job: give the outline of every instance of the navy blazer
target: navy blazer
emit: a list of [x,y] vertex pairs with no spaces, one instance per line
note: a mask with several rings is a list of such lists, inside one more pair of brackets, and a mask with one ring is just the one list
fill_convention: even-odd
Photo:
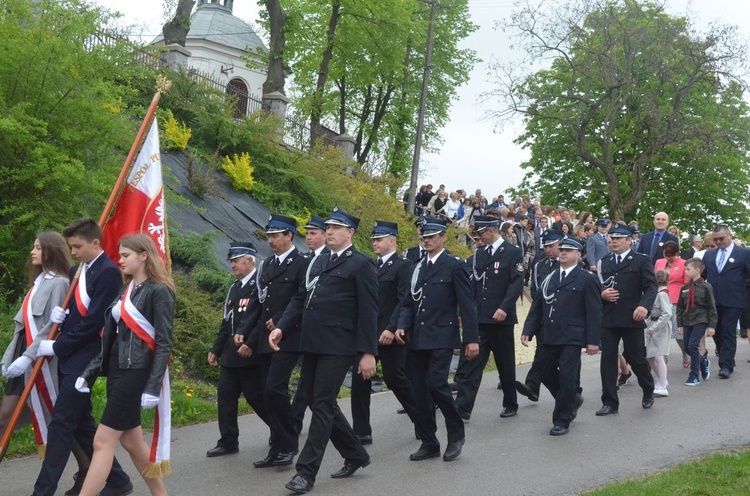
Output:
[[[60,334],[53,346],[55,354],[58,358],[58,366],[60,371],[66,374],[76,374],[80,376],[85,368],[99,353],[101,349],[101,339],[100,334],[103,329],[105,320],[105,311],[113,300],[118,297],[123,281],[119,267],[103,252],[88,269],[86,273],[86,290],[91,300],[86,317],[81,315],[73,298],[69,307],[69,313],[60,328]],[[77,264],[71,269],[70,276],[72,282],[78,268]]]
[[234,344],[234,336],[242,326],[252,327],[257,323],[261,310],[256,283],[257,271],[243,286],[234,290],[230,287],[224,310],[230,314],[226,320],[223,319],[218,333],[211,350],[219,358],[221,366],[234,368],[245,367],[258,364],[259,360],[255,353],[245,358],[237,354],[238,347]]
[[[272,319],[276,325],[279,321],[286,307],[304,282],[307,268],[312,259],[303,256],[295,248],[285,259],[280,266],[276,266],[275,256],[269,257],[260,264],[261,270],[259,284],[261,291],[265,291],[265,297],[261,306],[262,310],[257,322],[248,322],[247,326],[244,323],[238,332],[244,335],[249,346],[255,351],[262,354],[268,354],[273,352],[268,343],[268,337],[270,333],[266,326],[266,321]],[[281,351],[294,352],[301,352],[299,325],[284,330],[284,335],[279,344]],[[330,253],[325,254],[330,257]]]
[[400,312],[398,328],[404,329],[409,347],[413,350],[454,349],[461,347],[461,334],[459,328],[459,315],[463,328],[463,343],[478,343],[477,309],[473,299],[468,267],[460,258],[444,252],[436,259],[432,269],[427,270],[427,258],[413,267],[413,272],[419,270],[417,280]]
[[583,347],[590,345],[599,345],[601,324],[601,287],[596,276],[576,265],[560,284],[560,276],[561,272],[559,268],[550,274],[546,290],[540,289],[534,298],[524,325],[523,334],[530,337],[536,336],[546,345],[573,345]]
[[[418,245],[407,249],[404,254],[404,258],[415,264],[424,258],[424,249]],[[422,255],[420,257],[420,251],[422,251]]]
[[[523,263],[522,250],[510,243],[504,241],[496,251],[489,258],[486,246],[476,252],[475,257],[476,264],[471,268],[474,279],[474,292],[478,322],[485,324],[517,324],[516,303],[523,290],[523,286],[525,270]],[[501,322],[495,321],[492,317],[499,308],[507,313],[506,319]]]
[[708,250],[704,255],[703,260],[705,264],[704,275],[713,288],[717,307],[740,308],[745,308],[746,282],[750,275],[750,250],[742,247],[734,246],[730,256],[725,261],[723,269],[719,274],[716,264],[719,250],[715,249]]
[[401,306],[410,298],[409,294],[410,288],[410,280],[413,264],[412,262],[394,253],[377,271],[378,275],[378,313],[377,330],[379,334],[386,330],[395,332],[398,325],[398,319]]
[[620,292],[618,302],[603,301],[602,308],[602,326],[613,328],[645,328],[645,321],[637,321],[633,319],[633,313],[638,306],[643,306],[650,313],[657,295],[658,290],[652,260],[647,256],[639,253],[635,253],[631,250],[626,257],[620,264],[615,264],[615,256],[612,252],[601,260],[599,276],[603,288],[612,287]]
[[640,242],[636,248],[635,251],[650,257],[652,262],[664,258],[662,246],[666,241],[673,241],[677,243],[679,248],[679,241],[675,236],[665,230],[661,237],[659,245],[655,249],[655,251],[652,258],[651,253],[652,246],[654,239],[654,231],[641,235]]
[[330,263],[330,256],[316,258],[310,270],[310,279],[318,277],[317,283],[307,288],[305,281],[284,311],[277,325],[284,332],[299,324],[301,328],[301,348],[303,352],[327,355],[353,356],[366,353],[377,355],[378,332],[376,328],[377,320],[377,275],[374,261],[358,251],[352,246],[339,256],[336,261]]

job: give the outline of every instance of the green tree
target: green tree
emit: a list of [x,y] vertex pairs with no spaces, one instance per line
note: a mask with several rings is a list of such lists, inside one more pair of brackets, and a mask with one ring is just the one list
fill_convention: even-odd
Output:
[[607,211],[614,220],[646,219],[656,211],[663,210],[679,221],[680,227],[696,232],[714,221],[726,222],[743,231],[750,225],[744,214],[749,197],[748,145],[750,136],[750,112],[743,98],[743,88],[739,76],[746,64],[747,45],[732,27],[716,26],[704,34],[697,32],[687,19],[669,16],[661,5],[650,1],[624,0],[583,0],[546,10],[525,7],[516,13],[504,26],[517,32],[530,60],[538,62],[552,58],[551,65],[528,75],[505,63],[493,66],[499,86],[486,97],[500,98],[504,105],[491,113],[499,121],[522,115],[526,131],[515,141],[531,151],[531,159],[521,166],[528,170],[521,188],[538,192],[548,204],[565,204],[584,210]]

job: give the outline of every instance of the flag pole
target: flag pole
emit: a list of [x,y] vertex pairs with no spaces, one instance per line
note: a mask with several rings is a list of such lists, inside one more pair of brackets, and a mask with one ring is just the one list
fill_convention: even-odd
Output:
[[[137,153],[154,118],[161,94],[169,90],[172,83],[162,74],[156,77],[156,86],[157,90],[154,95],[121,170],[98,222],[99,226],[103,229],[119,196]],[[0,441],[0,462],[3,461],[16,425],[20,418],[34,384],[41,370],[45,357],[36,360],[22,393]],[[78,270],[70,284],[68,291],[61,305],[63,309],[68,308],[75,292],[83,264],[79,264]],[[54,340],[59,329],[59,324],[53,324],[47,337],[48,340]]]

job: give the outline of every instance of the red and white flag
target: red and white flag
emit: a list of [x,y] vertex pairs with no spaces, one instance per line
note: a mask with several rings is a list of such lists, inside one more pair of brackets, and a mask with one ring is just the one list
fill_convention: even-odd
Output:
[[165,220],[166,208],[163,192],[162,166],[160,154],[158,125],[155,117],[151,128],[130,172],[123,190],[115,206],[114,213],[106,223],[103,234],[103,249],[113,261],[119,260],[118,243],[123,236],[135,233],[144,233],[152,238],[162,259],[166,261],[166,229]]

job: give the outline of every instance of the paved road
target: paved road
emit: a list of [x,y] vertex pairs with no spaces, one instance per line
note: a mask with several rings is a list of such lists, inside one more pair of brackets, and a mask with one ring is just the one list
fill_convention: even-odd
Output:
[[[750,349],[742,341],[735,373],[730,380],[718,380],[715,366],[710,379],[696,388],[682,385],[687,375],[680,362],[677,347],[673,346],[669,369],[671,397],[658,399],[652,410],[643,410],[640,405],[641,393],[635,381],[621,389],[620,414],[602,418],[593,415],[600,405],[599,357],[584,357],[582,379],[586,401],[567,436],[556,438],[549,436],[553,400],[545,389],[538,404],[522,399],[518,417],[500,420],[501,397],[495,372],[486,374],[472,419],[467,424],[467,441],[461,458],[448,464],[439,458],[411,463],[407,456],[419,447],[407,418],[395,413],[398,405],[391,393],[376,394],[372,400],[374,443],[368,450],[374,462],[348,480],[331,480],[328,475],[343,466],[339,454],[329,445],[313,494],[338,495],[439,495],[471,493],[486,495],[550,495],[573,494],[622,478],[641,475],[718,450],[750,444],[746,413],[750,407],[750,365],[746,362]],[[293,475],[293,469],[253,469],[251,462],[266,457],[268,430],[255,415],[242,417],[240,454],[215,459],[205,459],[205,451],[214,446],[218,433],[216,423],[186,427],[173,431],[173,474],[165,479],[171,495],[287,495],[284,485]],[[5,496],[28,495],[41,463],[34,456],[0,463],[0,494]],[[128,458],[119,455],[130,475],[136,474]],[[142,480],[135,480],[137,495],[147,494]],[[63,491],[71,485],[73,468],[65,474]],[[518,367],[519,377],[525,377],[528,365]],[[348,415],[349,400],[341,400],[342,407]],[[440,426],[439,437],[445,442],[444,428]]]

